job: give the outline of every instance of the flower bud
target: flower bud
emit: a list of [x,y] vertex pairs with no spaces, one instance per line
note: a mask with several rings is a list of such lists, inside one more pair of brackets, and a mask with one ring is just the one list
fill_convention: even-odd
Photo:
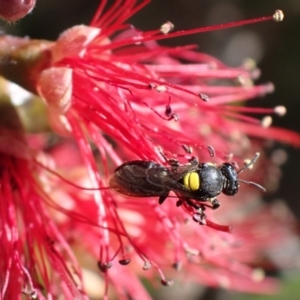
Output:
[[29,13],[31,12],[35,5],[36,1],[37,0],[1,0],[0,3],[0,18],[1,18],[7,21],[16,21],[24,17]]

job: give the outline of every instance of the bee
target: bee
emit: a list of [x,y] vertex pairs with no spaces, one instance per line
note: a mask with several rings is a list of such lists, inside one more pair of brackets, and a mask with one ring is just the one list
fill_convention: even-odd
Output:
[[134,160],[125,163],[116,168],[109,182],[109,186],[116,191],[121,194],[134,197],[159,197],[158,201],[161,205],[168,197],[172,190],[178,197],[177,206],[181,205],[184,201],[197,210],[203,211],[207,205],[214,210],[220,206],[217,196],[222,193],[229,196],[235,196],[238,192],[240,182],[253,185],[265,191],[264,187],[254,182],[239,179],[239,174],[253,166],[259,157],[259,153],[257,153],[252,160],[239,170],[236,170],[234,163],[227,162],[217,165],[209,162],[205,163],[199,163],[197,159],[192,159],[188,164],[180,165],[178,161],[168,161],[171,166],[165,166],[153,161]]

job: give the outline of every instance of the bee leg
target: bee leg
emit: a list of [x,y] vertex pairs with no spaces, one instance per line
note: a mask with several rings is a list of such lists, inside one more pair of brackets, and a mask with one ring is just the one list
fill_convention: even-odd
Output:
[[163,195],[159,197],[159,201],[158,201],[160,205],[163,204],[163,203],[166,199],[168,197],[168,193],[167,195]]
[[178,200],[176,203],[176,207],[178,207],[182,205],[183,203],[183,201],[182,200]]
[[197,210],[197,211],[203,207],[205,206],[201,205],[201,206],[195,204],[188,198],[186,198],[185,201],[187,204]]
[[206,216],[204,212],[205,210],[205,206],[203,205],[201,205],[198,210],[193,216],[193,220],[201,225],[206,225]]
[[177,159],[173,158],[168,158],[163,151],[161,147],[158,147],[157,149],[160,154],[163,158],[172,168],[172,169],[176,170],[180,164],[179,163]]
[[193,216],[193,220],[201,225],[206,225],[206,216],[204,212],[206,208],[204,204],[198,205],[194,204],[189,198],[184,198],[186,199],[181,199],[176,202],[176,206],[179,206],[183,204],[185,200],[185,202],[190,206],[193,207],[196,211]]
[[196,158],[198,157],[193,156],[190,160],[189,158],[189,162],[193,165],[198,165],[199,163],[198,159]]
[[194,208],[197,211],[203,207],[205,209],[203,205],[201,206],[195,204],[188,198],[184,198],[186,199],[181,199],[176,202],[176,206],[178,207],[182,205],[185,202],[190,206]]
[[168,159],[167,162],[171,167],[172,171],[173,172],[177,172],[179,165],[180,165],[177,159],[170,158],[172,159]]
[[211,207],[212,209],[216,209],[221,206],[220,205],[220,204],[217,198],[212,198],[208,200],[211,204],[212,205]]

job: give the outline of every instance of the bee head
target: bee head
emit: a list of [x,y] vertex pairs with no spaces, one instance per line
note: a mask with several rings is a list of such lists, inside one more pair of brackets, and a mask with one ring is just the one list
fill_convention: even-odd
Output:
[[239,179],[239,174],[243,172],[243,171],[252,167],[259,157],[261,155],[257,152],[254,157],[251,161],[244,165],[244,167],[237,171],[232,163],[224,163],[219,167],[224,177],[223,189],[222,192],[227,195],[231,195],[229,196],[235,195],[238,191],[239,186],[239,182],[256,186],[258,188],[264,191],[266,191],[266,189],[260,185],[256,183],[251,181],[247,181]]
[[219,167],[224,177],[224,180],[222,192],[227,195],[231,196],[235,195],[238,191],[239,185],[238,174],[233,165],[229,163],[224,163]]

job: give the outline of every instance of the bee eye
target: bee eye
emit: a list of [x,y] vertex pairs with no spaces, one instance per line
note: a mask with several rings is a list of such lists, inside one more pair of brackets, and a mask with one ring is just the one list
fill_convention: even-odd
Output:
[[230,182],[229,181],[228,186],[224,187],[222,192],[226,195],[231,196],[235,195],[236,193],[237,195],[238,189],[238,182],[236,181],[234,182]]
[[223,189],[222,192],[227,195],[231,196],[235,195],[238,191],[238,175],[235,169],[232,164],[228,163],[225,163],[220,166],[220,169],[224,177]]

